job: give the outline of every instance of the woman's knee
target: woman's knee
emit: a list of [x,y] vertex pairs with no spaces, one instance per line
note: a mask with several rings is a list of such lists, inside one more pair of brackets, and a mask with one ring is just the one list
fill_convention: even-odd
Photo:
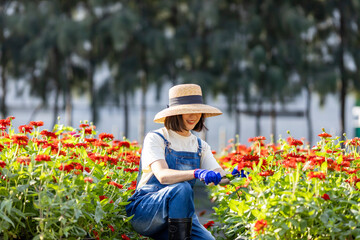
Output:
[[179,182],[181,183],[177,183],[170,186],[171,190],[170,191],[175,193],[177,194],[193,196],[193,190],[191,186],[188,182]]

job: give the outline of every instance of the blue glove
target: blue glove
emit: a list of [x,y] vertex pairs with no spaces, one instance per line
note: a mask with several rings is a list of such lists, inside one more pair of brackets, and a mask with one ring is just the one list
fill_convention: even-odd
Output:
[[235,176],[240,177],[241,175],[241,178],[247,177],[243,169],[242,168],[241,173],[238,169],[238,166],[236,166],[231,173],[234,177]]
[[[236,166],[231,173],[234,177],[235,176],[239,177],[240,176],[240,172],[238,170],[238,166]],[[243,173],[243,170],[242,171]]]
[[196,169],[194,172],[194,176],[196,179],[200,179],[200,180],[205,182],[206,186],[207,185],[210,183],[214,183],[216,186],[221,180],[221,175],[219,172],[215,172],[210,170],[200,169]]

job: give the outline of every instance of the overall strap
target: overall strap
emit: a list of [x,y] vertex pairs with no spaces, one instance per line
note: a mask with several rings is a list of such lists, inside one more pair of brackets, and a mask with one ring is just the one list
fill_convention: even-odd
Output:
[[[141,178],[142,172],[142,168],[141,157],[140,159],[139,170],[137,178],[137,183],[139,183]],[[152,133],[155,133],[160,136],[164,140],[166,147],[169,147],[170,143],[170,142],[167,141],[165,137],[161,134],[157,132],[153,131]]]
[[152,132],[158,135],[164,140],[166,146],[167,148],[170,144],[170,143],[161,133],[157,132]]
[[202,150],[201,140],[198,136],[197,138],[198,144],[198,152],[197,152],[199,156],[201,156]]

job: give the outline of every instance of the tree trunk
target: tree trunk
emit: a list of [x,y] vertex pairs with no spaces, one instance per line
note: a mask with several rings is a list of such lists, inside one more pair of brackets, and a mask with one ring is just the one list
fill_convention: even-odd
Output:
[[238,135],[240,140],[241,123],[240,114],[239,100],[240,102],[238,94],[236,92],[234,99],[235,116],[235,138],[237,134]]
[[276,111],[275,107],[277,106],[275,106],[276,102],[274,98],[273,101],[271,103],[271,135],[273,136],[272,139],[276,139],[277,137],[276,120]]
[[341,81],[340,102],[341,105],[340,110],[340,117],[341,131],[342,139],[344,139],[343,132],[344,134],[346,130],[345,125],[345,108],[346,104],[347,84],[348,84],[344,64],[344,56],[346,36],[345,27],[345,0],[339,0],[340,18],[340,52],[340,65]]
[[256,136],[260,136],[261,129],[260,118],[261,120],[262,110],[262,103],[263,99],[262,98],[262,93],[260,93],[260,95],[258,99],[257,107],[256,120]]
[[65,82],[66,80],[66,84],[65,89],[66,89],[65,96],[65,107],[66,125],[68,126],[72,126],[73,122],[73,111],[72,96],[71,91],[72,87],[71,84],[71,80],[73,77],[73,75],[71,67],[69,63],[69,60],[66,61],[66,66],[67,72]]
[[[0,98],[0,106],[1,118],[6,118],[8,113],[7,112],[6,98],[7,90],[7,84],[6,69],[7,61],[5,58],[5,52],[6,50],[3,43],[2,45],[0,54],[1,70],[1,82],[2,94]],[[4,43],[4,27],[2,22],[0,20],[0,42]],[[5,11],[5,6],[3,6],[3,8],[1,10]]]
[[311,148],[313,140],[312,137],[313,131],[311,115],[311,93],[310,88],[307,82],[305,85],[306,95],[307,93],[306,102],[306,108],[305,112],[306,120],[308,128],[308,140]]
[[53,113],[53,125],[54,127],[57,123],[57,122],[59,115],[59,107],[58,105],[61,88],[60,83],[60,69],[58,69],[58,66],[60,66],[60,55],[57,48],[56,47],[52,49],[50,57],[50,63],[49,63],[51,70],[50,69],[51,74],[50,76],[54,78],[56,88],[55,91],[55,95]]
[[141,77],[141,93],[142,91],[141,98],[141,108],[140,115],[139,134],[139,142],[143,142],[145,136],[146,126],[146,113],[147,109],[146,104],[147,86],[147,77],[145,72],[144,76]]
[[129,138],[128,134],[129,130],[129,114],[128,99],[128,95],[127,90],[125,87],[123,95],[124,99],[124,130],[124,137]]
[[0,105],[1,117],[2,119],[6,118],[8,113],[7,108],[6,102],[7,88],[6,68],[6,64],[3,63],[5,62],[2,58],[1,61],[1,86],[2,90],[1,101]]
[[90,65],[88,70],[88,74],[90,89],[90,93],[91,101],[90,99],[91,116],[92,122],[93,122],[95,126],[98,120],[97,103],[97,97],[94,80],[94,73],[95,65],[94,61],[90,60]]
[[56,84],[54,104],[53,115],[53,125],[54,127],[57,123],[58,117],[59,117],[58,112],[59,114],[59,109],[58,102],[60,94],[60,87],[58,81],[59,80],[56,80]]

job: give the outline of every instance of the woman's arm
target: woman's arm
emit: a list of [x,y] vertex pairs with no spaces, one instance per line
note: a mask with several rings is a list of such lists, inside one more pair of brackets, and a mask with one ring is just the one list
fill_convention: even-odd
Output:
[[165,160],[161,159],[154,162],[150,165],[151,169],[155,176],[161,184],[172,184],[184,181],[186,181],[194,179],[194,170],[179,170],[169,169],[167,164]]

